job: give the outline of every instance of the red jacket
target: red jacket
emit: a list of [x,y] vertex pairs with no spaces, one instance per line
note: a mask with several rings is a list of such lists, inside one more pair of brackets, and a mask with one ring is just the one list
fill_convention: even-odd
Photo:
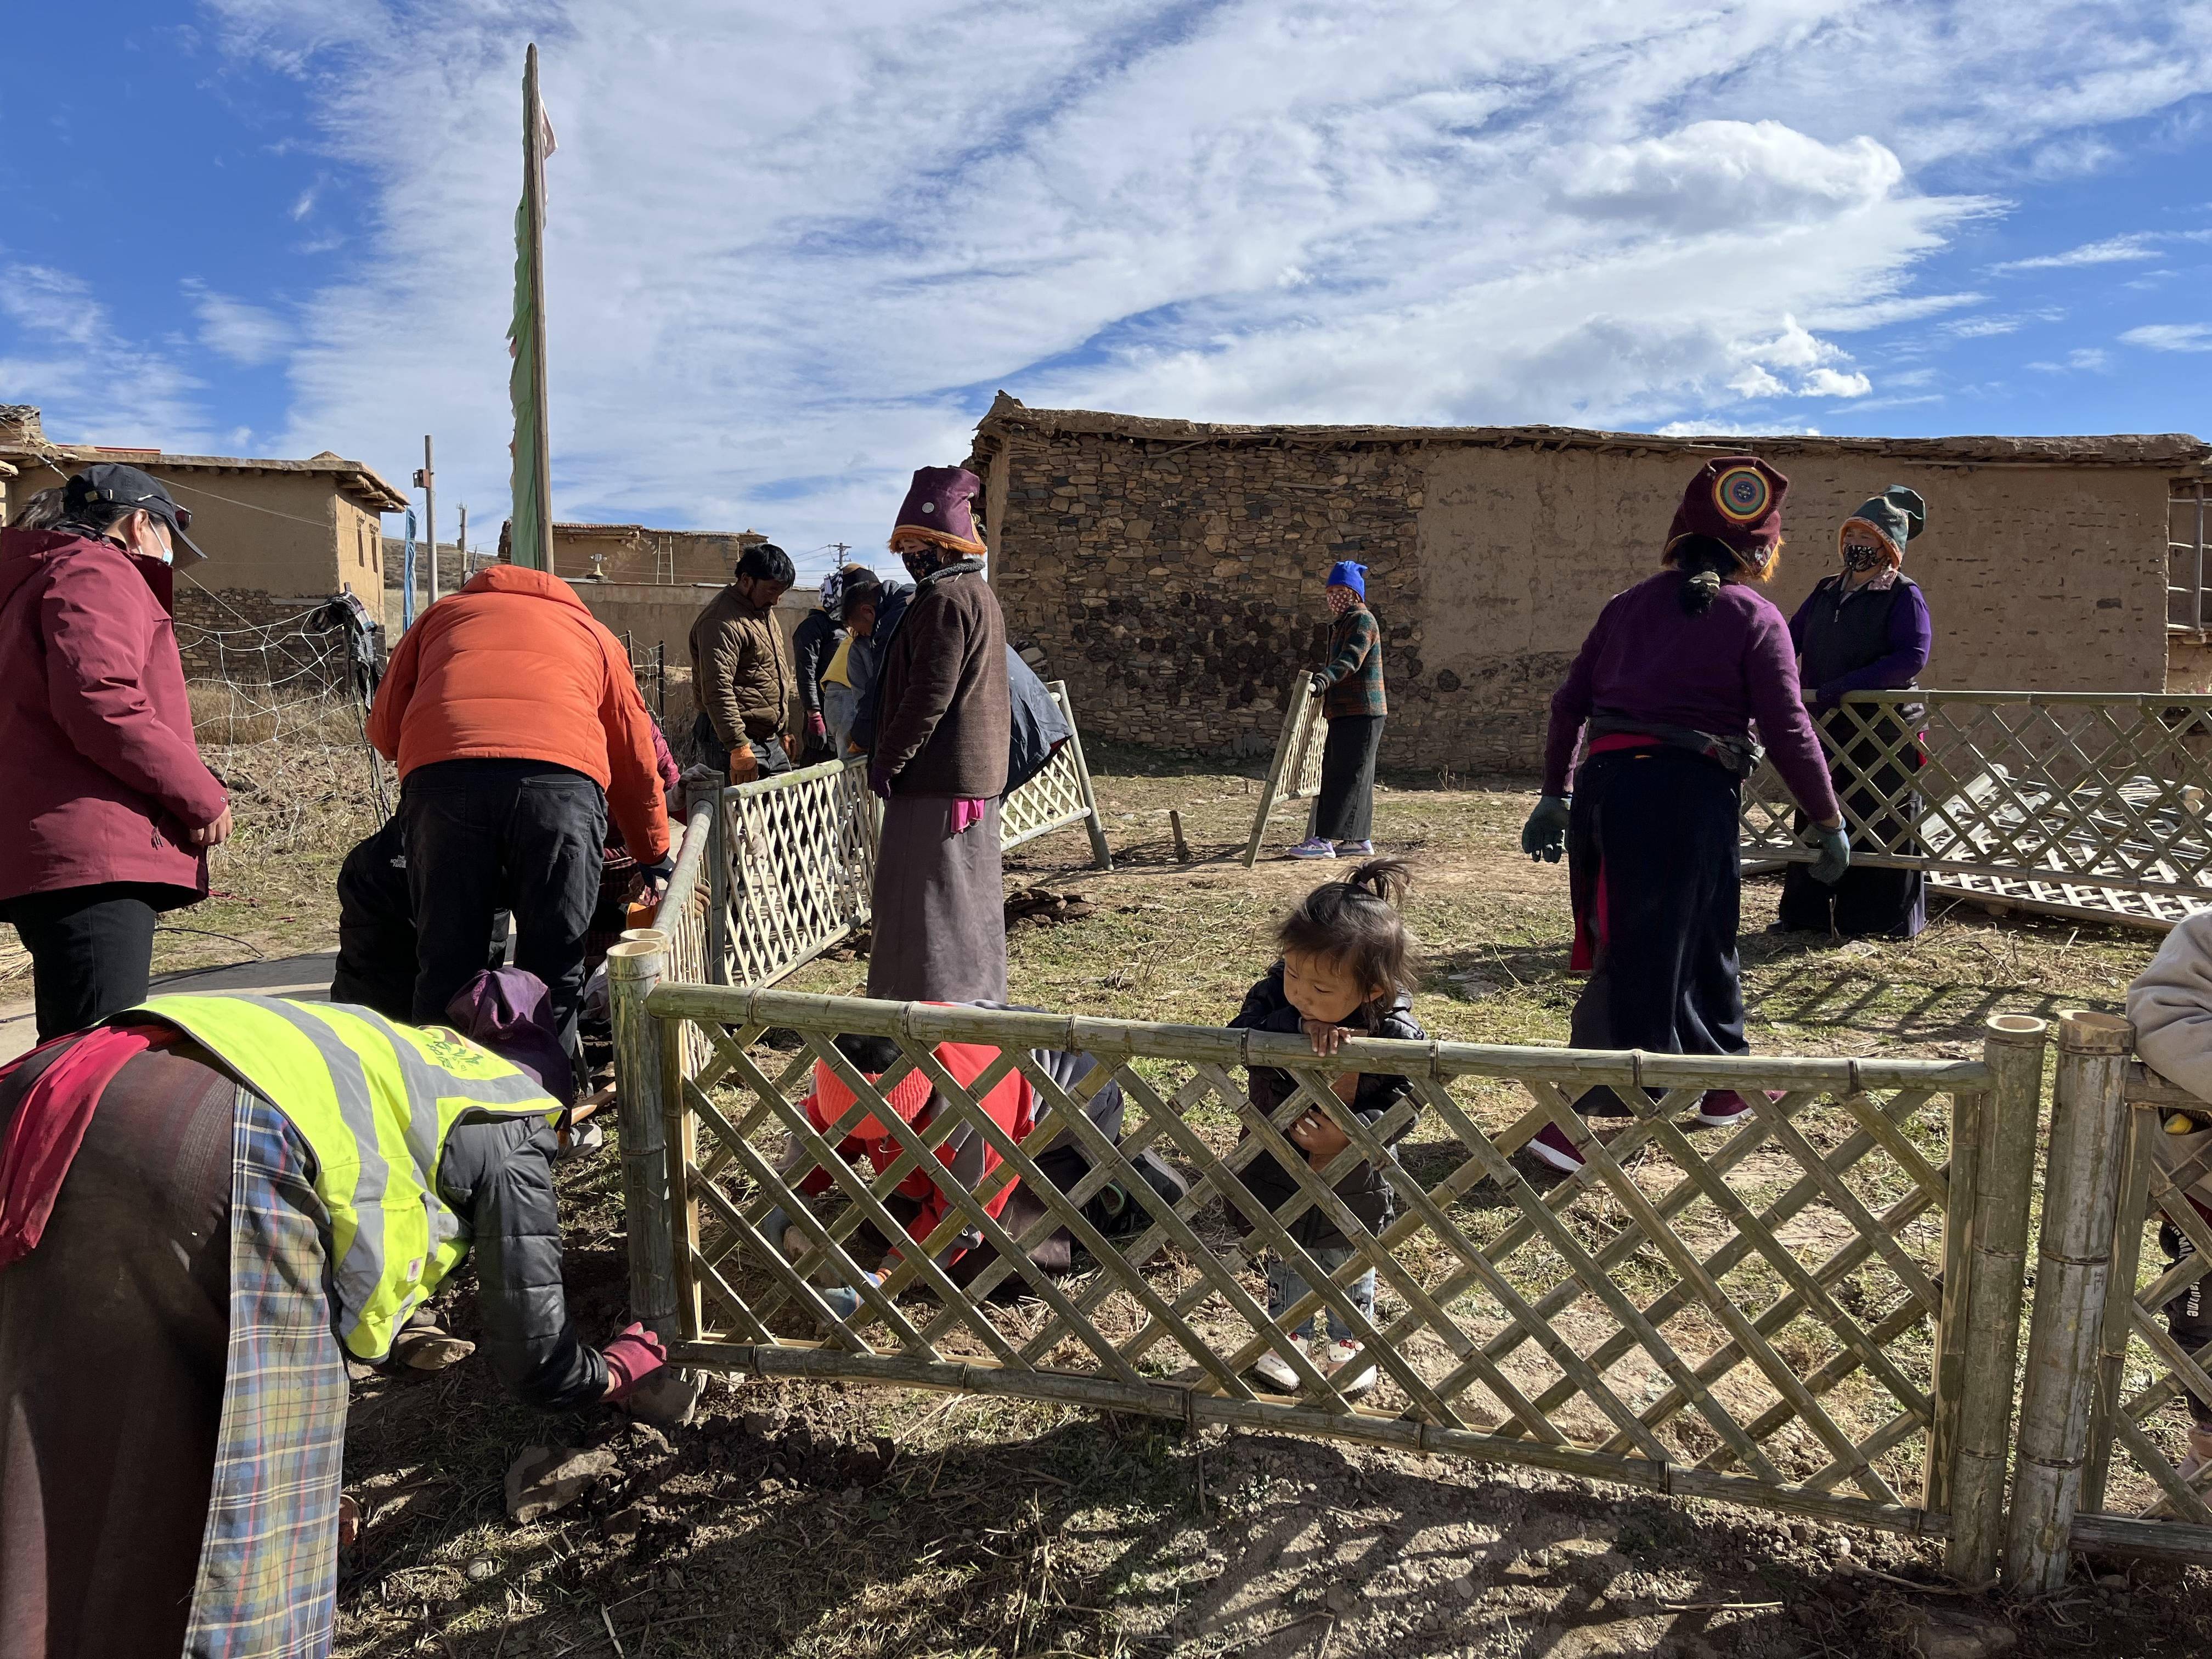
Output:
[[175,887],[179,902],[207,893],[206,854],[189,845],[188,831],[211,823],[227,806],[225,788],[198,757],[172,615],[173,572],[160,561],[127,552],[113,544],[57,531],[0,530],[0,898],[117,881]]
[[[996,1149],[974,1127],[963,1124],[936,1144],[936,1158],[951,1179],[972,1194],[1004,1161]],[[987,1118],[1018,1143],[1033,1129],[1039,1112],[1034,1088],[1021,1070],[1012,1069],[978,1103]],[[908,1235],[916,1243],[926,1240],[949,1215],[959,1215],[963,1226],[969,1224],[933,1175],[919,1167],[910,1171],[896,1190],[919,1206],[907,1224]],[[936,1058],[965,1090],[1000,1057],[997,1048],[947,1042],[936,1046]],[[841,1157],[865,1156],[880,1175],[903,1156],[905,1149],[887,1132],[874,1136],[850,1135],[836,1149]],[[826,1190],[832,1179],[828,1171],[814,1166],[799,1180],[798,1190],[811,1194]],[[1011,1199],[1018,1182],[1010,1182],[982,1206],[986,1213],[999,1219]],[[818,1097],[810,1092],[803,1106],[817,1131],[831,1127]],[[925,1137],[934,1114],[926,1109],[915,1121]],[[964,1252],[954,1246],[945,1259],[947,1264]]]
[[592,616],[566,583],[545,572],[495,564],[422,614],[393,652],[368,723],[368,737],[406,775],[422,765],[465,758],[519,758],[550,762],[592,777],[607,792],[611,815],[632,854],[646,864],[659,860],[670,848],[666,810],[651,734],[653,726],[622,645]]

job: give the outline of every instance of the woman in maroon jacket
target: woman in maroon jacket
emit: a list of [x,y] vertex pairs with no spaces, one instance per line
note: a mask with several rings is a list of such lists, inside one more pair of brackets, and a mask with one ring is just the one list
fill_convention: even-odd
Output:
[[[1738,973],[1740,784],[1758,758],[1753,725],[1820,836],[1815,878],[1832,884],[1848,866],[1849,848],[1822,751],[1801,698],[1795,653],[1783,615],[1747,584],[1766,580],[1778,562],[1786,478],[1757,458],[1736,455],[1710,461],[1690,483],[1669,531],[1661,572],[1609,600],[1552,703],[1542,797],[1522,834],[1524,852],[1554,863],[1567,850],[1576,928],[1573,965],[1591,972],[1572,1015],[1571,1040],[1577,1048],[1716,1054],[1747,1052]],[[1542,1162],[1571,1171],[1583,1161],[1567,1135],[1548,1125],[1529,1146]],[[1735,1091],[1710,1091],[1695,1121],[1710,1126],[1734,1122],[1747,1108]],[[1618,1116],[1628,1108],[1602,1086],[1577,1102],[1583,1113]],[[1570,799],[1568,777],[1577,740],[1587,729],[1589,744]]]
[[228,839],[231,823],[224,787],[198,757],[173,621],[173,559],[202,556],[183,532],[190,517],[149,474],[125,465],[101,463],[74,477],[66,487],[62,520],[51,529],[0,531],[0,908],[33,955],[37,1029],[43,1042],[144,1000],[156,913],[201,899],[207,892],[206,849]]

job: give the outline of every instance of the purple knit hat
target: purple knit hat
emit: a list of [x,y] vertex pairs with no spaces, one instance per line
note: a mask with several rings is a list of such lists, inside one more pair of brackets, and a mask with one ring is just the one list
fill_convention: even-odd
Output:
[[893,544],[902,535],[918,535],[946,550],[970,556],[983,556],[987,550],[973,517],[973,501],[981,489],[981,480],[973,473],[962,467],[941,466],[917,469],[890,538]]
[[506,967],[477,974],[448,1003],[446,1013],[454,1030],[537,1079],[545,1092],[565,1107],[573,1103],[574,1090],[573,1068],[550,1009],[549,988],[536,975],[518,968]]

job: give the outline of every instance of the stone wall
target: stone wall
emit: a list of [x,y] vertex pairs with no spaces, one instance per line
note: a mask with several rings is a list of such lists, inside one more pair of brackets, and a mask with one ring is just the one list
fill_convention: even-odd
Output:
[[186,678],[191,681],[281,687],[288,696],[307,696],[345,686],[346,660],[343,634],[307,629],[301,618],[328,602],[331,595],[288,596],[236,588],[211,592],[179,581],[174,596],[176,633]]
[[2157,690],[2166,687],[2166,499],[2171,477],[2195,475],[2210,452],[2194,438],[1687,441],[1559,429],[1226,428],[1075,411],[1030,410],[1004,395],[980,427],[971,465],[984,474],[994,576],[1015,642],[1043,649],[1047,672],[1066,678],[1088,736],[1208,752],[1263,753],[1273,744],[1291,677],[1319,661],[1327,625],[1321,578],[1336,558],[1367,563],[1370,602],[1384,628],[1390,716],[1382,755],[1394,767],[1527,770],[1538,763],[1549,698],[1607,597],[1649,574],[1685,480],[1711,455],[1746,447],[1790,476],[1790,544],[1769,594],[1787,613],[1833,565],[1833,532],[1851,507],[1889,483],[1909,483],[1930,500],[1929,530],[1912,544],[1907,568],[1928,596],[1937,633],[1925,684],[1954,687]]

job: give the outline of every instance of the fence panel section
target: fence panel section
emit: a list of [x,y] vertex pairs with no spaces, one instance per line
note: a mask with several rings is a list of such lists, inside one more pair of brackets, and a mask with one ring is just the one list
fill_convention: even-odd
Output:
[[2212,1340],[2195,1344],[2179,1339],[2168,1311],[2179,1311],[2185,1334],[2212,1306],[2212,1221],[2191,1194],[2212,1200],[2212,1108],[2136,1062],[2125,1067],[2111,1115],[2124,1141],[2111,1166],[2116,1218],[2094,1346],[2095,1377],[2081,1379],[2082,1392],[2093,1399],[2084,1448],[2066,1449],[2085,1464],[2071,1531],[2077,1548],[2090,1541],[2134,1546],[2212,1565],[2212,1461],[2192,1467],[2185,1436],[2191,1419],[2187,1396],[2212,1401]]
[[[1949,1145],[1980,1145],[2002,1073],[1985,1062],[1705,1059],[1360,1040],[1324,1060],[1299,1040],[1196,1028],[662,983],[644,1001],[657,1022],[705,1032],[713,1058],[681,1077],[685,1364],[975,1391],[1284,1429],[1513,1462],[1907,1531],[1935,1529],[1926,1495],[1949,1493],[1948,1459],[1967,1446],[2002,1465],[2010,1394],[1968,1389],[1969,1357],[1941,1322],[2006,1307],[2004,1285],[1978,1280]],[[1346,1109],[1335,1085],[1367,1073],[1404,1079],[1397,1103],[1371,1127]],[[1556,1178],[1515,1152],[1548,1124],[1585,1149],[1582,1171]],[[841,1035],[890,1038],[897,1057],[872,1085],[834,1043]],[[1751,1109],[1725,1128],[1689,1124],[1708,1090],[1740,1090]],[[1358,1358],[1287,1336],[1310,1316],[1352,1334]],[[1592,1090],[1632,1110],[1602,1141],[1591,1133]],[[852,1092],[844,1110],[811,1101],[817,1065]],[[941,1043],[978,1045],[989,1063],[956,1073]],[[769,1025],[799,1033],[793,1055],[754,1046]],[[1390,1196],[1355,1196],[1363,1163]],[[2002,1115],[2033,1131],[2033,1093]],[[933,1103],[919,1113],[897,1085],[910,1078]],[[1322,1147],[1318,1170],[1292,1140]]]
[[1001,809],[1001,846],[1008,849],[1043,835],[1080,823],[1088,832],[1097,868],[1110,868],[1110,858],[1071,701],[1064,682],[1053,681],[1047,687],[1066,723],[1071,734],[1041,772],[1005,799]]
[[[2212,904],[2212,832],[2207,830],[2208,789],[2212,787],[2212,697],[2165,695],[1915,690],[1851,693],[1819,723],[1859,864],[1925,870],[1939,883],[1978,896],[2071,914],[2168,925]],[[1798,841],[1794,803],[1770,762],[1746,782],[1741,843],[1746,858],[1808,860],[1814,854]]]
[[1270,817],[1283,804],[1314,800],[1318,795],[1327,722],[1322,712],[1323,694],[1312,686],[1311,676],[1302,672],[1295,678],[1288,691],[1285,719],[1258,805],[1243,862],[1249,868],[1255,864],[1265,838]]

